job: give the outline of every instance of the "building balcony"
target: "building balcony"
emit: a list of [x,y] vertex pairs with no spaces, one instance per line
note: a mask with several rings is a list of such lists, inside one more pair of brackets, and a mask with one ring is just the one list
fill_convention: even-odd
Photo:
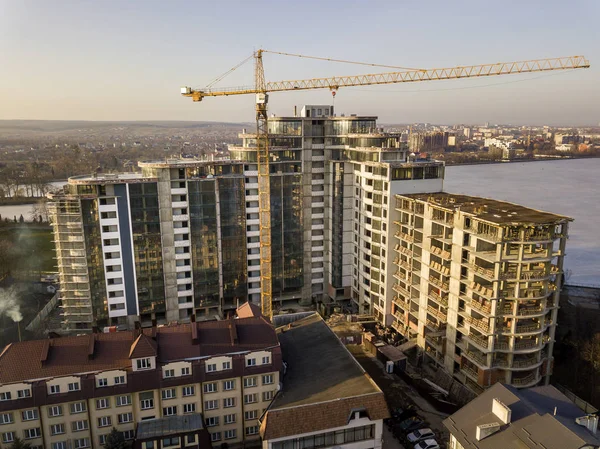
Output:
[[478,371],[471,367],[464,364],[461,368],[461,372],[462,372],[468,377],[478,386],[477,381],[478,383]]
[[484,232],[482,229],[481,231],[475,226],[470,226],[472,227],[467,227],[463,230],[477,236],[477,237],[494,243],[501,242],[502,240],[499,234],[497,233],[492,233]]
[[463,336],[463,337],[467,342],[476,346],[483,352],[488,352],[490,351],[489,347],[489,343],[488,339],[478,335],[471,333],[468,334]]
[[396,238],[406,241],[410,242],[414,242],[414,238],[411,236],[407,234],[400,231],[399,231],[394,234]]
[[437,323],[431,320],[426,320],[425,326],[433,333],[429,335],[441,335],[445,334],[446,330],[446,325],[444,324]]
[[463,265],[467,266],[473,273],[490,281],[494,281],[496,278],[494,270],[487,268],[482,267],[473,263],[468,262],[463,260]]
[[440,321],[440,322],[445,323],[447,322],[447,314],[431,306],[427,306],[427,312]]
[[489,368],[487,360],[487,356],[483,355],[474,351],[468,350],[462,353],[462,355],[466,357],[479,366],[484,369],[485,369]]
[[430,276],[429,279],[430,283],[447,292],[449,292],[449,284],[438,279],[433,276]]
[[396,244],[394,248],[394,250],[402,254],[409,256],[409,257],[412,256],[413,252],[412,250],[406,247],[401,246],[400,244]]
[[408,300],[411,296],[410,292],[397,283],[395,283],[394,285],[393,283],[392,289],[398,293],[404,295]]
[[180,188],[171,188],[171,194],[174,195],[186,195],[187,193],[187,188],[182,188],[178,187]]
[[465,310],[459,310],[459,315],[464,318],[464,322],[477,329],[481,332],[485,334],[489,334],[490,332],[489,322],[488,319],[478,319],[474,317],[467,314]]
[[172,217],[173,221],[189,221],[189,214],[173,214]]
[[430,269],[434,270],[443,276],[449,277],[450,273],[450,269],[449,268],[444,266],[439,263],[435,262],[431,262],[429,265]]
[[528,369],[539,366],[543,363],[545,359],[545,355],[541,355],[543,356],[538,360],[538,358],[534,356],[526,359],[518,360],[513,360],[512,366],[509,368],[513,370]]
[[190,246],[190,240],[178,240],[174,241],[174,247],[185,247]]
[[535,386],[540,380],[540,376],[538,376],[537,369],[536,371],[526,376],[522,377],[513,377],[511,381],[512,385],[519,388],[525,388]]
[[393,299],[393,304],[397,307],[406,312],[409,312],[410,310],[410,304],[402,300],[396,296]]
[[451,260],[452,256],[450,252],[442,249],[436,246],[431,246],[430,248],[430,252],[435,255],[445,260]]
[[430,291],[428,297],[432,300],[438,304],[444,307],[448,307],[448,301],[447,297],[443,297],[434,291]]

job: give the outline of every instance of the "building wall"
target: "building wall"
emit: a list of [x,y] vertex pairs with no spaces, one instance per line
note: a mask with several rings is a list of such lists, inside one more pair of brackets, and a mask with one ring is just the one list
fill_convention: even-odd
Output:
[[[10,431],[20,438],[24,438],[26,429],[40,428],[41,437],[26,440],[32,444],[51,449],[52,443],[65,442],[67,448],[75,448],[75,440],[89,439],[91,448],[100,448],[103,440],[114,427],[127,434],[128,439],[133,438],[136,423],[142,420],[162,417],[168,414],[203,413],[208,430],[213,435],[214,446],[218,448],[223,441],[231,444],[258,440],[258,418],[265,412],[280,387],[281,352],[277,348],[244,354],[223,355],[192,362],[179,361],[157,366],[153,364],[149,370],[111,370],[93,374],[67,376],[41,381],[29,382],[0,386],[0,394],[11,392],[11,401],[0,401],[0,417],[10,413],[13,422],[0,425],[0,434]],[[36,410],[37,419],[24,420],[21,412]],[[31,390],[31,396],[19,400],[17,390]],[[64,433],[53,435],[52,428],[61,424]],[[60,385],[60,393],[50,394],[50,385]],[[248,358],[256,358],[256,366],[248,366]],[[115,383],[115,377],[124,376],[125,383]],[[69,383],[78,383],[79,389],[69,390]],[[209,371],[208,365],[217,365],[217,371]],[[167,370],[174,370],[174,377],[166,376]],[[188,374],[182,375],[184,368],[191,368]],[[214,426],[209,418],[219,418]],[[132,369],[136,367],[136,359],[132,359]],[[0,448],[10,447],[0,441]],[[100,383],[98,379],[106,379],[106,384]],[[232,422],[225,422],[228,414]],[[229,431],[235,430],[235,437]],[[224,362],[229,363],[224,370]]]
[[263,440],[262,445],[263,449],[280,449],[283,447],[293,449],[302,449],[301,443],[297,441],[303,438],[332,432],[341,435],[343,432],[365,426],[374,426],[373,438],[352,442],[340,442],[336,441],[331,446],[339,447],[345,449],[381,449],[382,445],[383,427],[383,420],[372,421],[366,418],[350,419],[346,426],[329,428],[318,432],[313,432],[294,435],[289,435],[285,437],[267,440]]
[[433,362],[444,368],[476,392],[497,382],[510,383],[520,388],[549,382],[563,259],[568,225],[566,220],[559,224],[551,223],[534,227],[512,223],[504,227],[482,221],[475,216],[448,208],[434,206],[423,201],[397,195],[395,261],[396,269],[392,312],[394,328],[408,337],[416,337],[418,344]]

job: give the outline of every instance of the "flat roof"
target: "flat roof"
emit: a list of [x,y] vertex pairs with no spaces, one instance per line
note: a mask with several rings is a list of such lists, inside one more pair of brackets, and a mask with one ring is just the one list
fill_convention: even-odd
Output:
[[277,330],[284,360],[287,364],[287,370],[283,382],[283,389],[277,396],[270,409],[292,407],[317,403],[373,393],[380,393],[381,391],[361,367],[319,315],[317,313],[282,327]]
[[[586,414],[553,386],[543,386],[520,390],[507,385],[496,384],[442,422],[444,426],[453,434],[465,449],[524,449],[528,448],[563,449],[578,449],[587,444],[591,444],[595,447],[600,445],[600,439],[574,420]],[[504,425],[492,411],[493,399],[497,399],[511,410],[510,424]],[[500,430],[478,441],[476,437],[476,426],[492,423],[501,423]]]
[[187,414],[182,416],[178,415],[171,416],[155,419],[140,421],[137,426],[136,440],[155,439],[204,429],[203,416],[199,413]]
[[119,183],[136,182],[142,181],[147,182],[155,181],[156,178],[145,177],[140,173],[99,173],[95,175],[83,175],[71,177],[68,179],[68,183],[73,185],[95,183],[93,184],[104,183],[115,184]]
[[487,198],[442,192],[438,193],[424,193],[396,195],[399,197],[405,197],[420,201],[452,211],[460,210],[460,212],[472,215],[477,218],[500,225],[514,225],[531,224],[537,225],[544,224],[550,224],[567,221],[572,221],[573,219],[569,217],[539,210],[508,202]]

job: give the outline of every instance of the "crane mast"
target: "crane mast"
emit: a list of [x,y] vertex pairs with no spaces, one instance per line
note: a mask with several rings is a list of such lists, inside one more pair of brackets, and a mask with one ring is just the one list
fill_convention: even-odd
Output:
[[262,59],[262,50],[257,50],[255,58],[255,63],[256,113],[256,130],[258,173],[259,209],[260,262],[261,282],[261,310],[263,315],[271,321],[273,314],[272,307],[272,267],[271,244],[271,219],[270,196],[270,176],[268,142],[268,122],[267,109],[268,99]]
[[[273,316],[272,295],[272,276],[270,182],[267,103],[269,92],[315,89],[329,89],[333,92],[342,87],[375,85],[468,78],[573,69],[589,68],[589,61],[582,56],[575,56],[455,67],[430,69],[411,69],[394,72],[349,76],[280,81],[266,83],[264,73],[262,56],[267,50],[260,49],[254,53],[255,65],[255,86],[228,88],[212,88],[194,89],[187,87],[181,88],[181,94],[197,102],[206,97],[252,94],[256,94],[256,128],[259,198],[260,271],[261,275],[261,310],[263,315],[271,321]],[[240,64],[229,71],[235,70]],[[306,57],[301,55],[289,55]]]

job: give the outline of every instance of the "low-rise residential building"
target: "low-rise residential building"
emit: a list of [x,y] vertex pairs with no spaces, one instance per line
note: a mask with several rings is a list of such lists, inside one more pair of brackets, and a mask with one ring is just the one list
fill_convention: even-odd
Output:
[[[120,332],[106,333],[38,340],[9,344],[0,354],[0,448],[5,449],[18,437],[37,449],[62,449],[101,448],[113,427],[122,432],[126,440],[134,440],[138,423],[175,416],[194,417],[201,413],[213,444],[259,444],[258,418],[264,413],[279,388],[279,374],[282,368],[281,350],[274,328],[251,307],[245,306],[239,311],[243,318],[209,321]],[[202,428],[191,426],[188,433],[163,435],[171,442],[184,436],[187,444],[201,445]],[[156,434],[149,436],[145,438],[140,449],[151,449]]]
[[347,449],[380,449],[382,444],[383,419],[388,418],[389,413],[383,393],[357,362],[318,314],[314,314],[277,329],[286,366],[283,381],[283,387],[261,420],[260,429],[264,449],[295,449],[333,447]]
[[442,422],[450,433],[449,449],[596,449],[600,447],[600,439],[597,434],[598,415],[587,415],[553,386],[544,386],[521,390],[506,385],[496,384]]

